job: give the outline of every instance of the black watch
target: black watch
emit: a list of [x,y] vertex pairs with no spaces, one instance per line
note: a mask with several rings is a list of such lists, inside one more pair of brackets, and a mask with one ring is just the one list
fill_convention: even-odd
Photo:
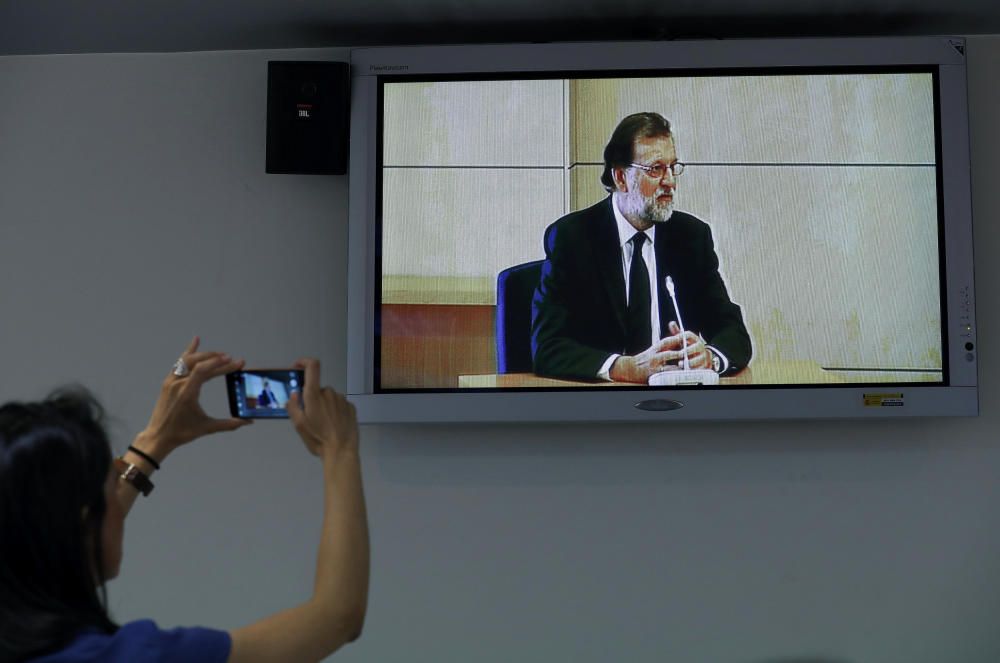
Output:
[[114,459],[113,463],[117,472],[122,480],[130,484],[144,496],[148,496],[154,488],[154,484],[150,480],[148,476],[135,465],[126,461],[123,458],[119,457]]

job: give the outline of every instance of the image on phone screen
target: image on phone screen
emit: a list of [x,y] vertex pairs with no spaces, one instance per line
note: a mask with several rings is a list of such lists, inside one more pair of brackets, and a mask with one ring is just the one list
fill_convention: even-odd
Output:
[[286,405],[292,393],[301,391],[304,379],[304,371],[296,369],[248,369],[227,374],[226,379],[231,415],[240,418],[288,418]]

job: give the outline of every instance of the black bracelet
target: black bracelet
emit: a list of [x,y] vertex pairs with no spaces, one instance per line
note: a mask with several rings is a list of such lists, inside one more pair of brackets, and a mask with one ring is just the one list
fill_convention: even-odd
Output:
[[149,462],[156,470],[160,470],[160,465],[156,460],[146,453],[138,449],[131,445],[129,445],[127,450],[134,453]]

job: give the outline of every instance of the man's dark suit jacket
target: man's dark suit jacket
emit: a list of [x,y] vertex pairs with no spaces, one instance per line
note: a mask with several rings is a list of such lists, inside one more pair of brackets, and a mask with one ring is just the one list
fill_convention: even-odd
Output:
[[[626,339],[626,295],[619,236],[610,196],[595,205],[560,218],[545,231],[546,258],[532,304],[532,355],[536,374],[573,379],[594,379],[610,353],[624,354]],[[661,336],[668,336],[668,322],[677,320],[665,284],[665,276],[671,276],[685,329],[701,334],[708,344],[722,352],[729,361],[728,374],[746,366],[751,356],[751,342],[738,305],[731,301],[718,270],[719,265],[709,225],[689,214],[675,210],[667,222],[656,225],[655,246]]]
[[258,399],[258,407],[270,407],[277,404],[277,400],[272,391],[268,389],[263,389]]

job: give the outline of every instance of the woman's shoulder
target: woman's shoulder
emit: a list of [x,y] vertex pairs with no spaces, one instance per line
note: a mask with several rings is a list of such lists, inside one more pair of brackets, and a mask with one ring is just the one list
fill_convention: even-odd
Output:
[[226,663],[232,643],[229,634],[224,631],[199,627],[182,627],[165,630],[160,628],[150,619],[130,622],[121,626],[117,632],[109,634],[90,629],[80,634],[65,648],[60,651],[35,660],[31,663],[85,663],[98,662],[170,663],[177,661],[196,663]]

